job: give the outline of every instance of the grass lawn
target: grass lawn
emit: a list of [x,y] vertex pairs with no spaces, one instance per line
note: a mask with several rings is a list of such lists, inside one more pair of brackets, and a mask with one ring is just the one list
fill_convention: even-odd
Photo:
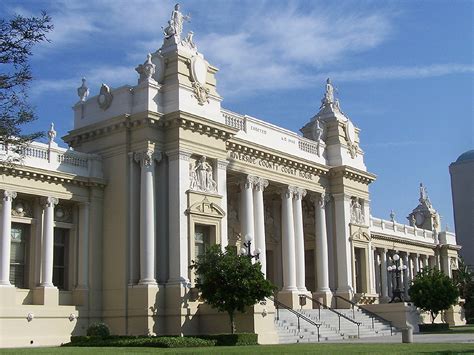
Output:
[[319,354],[336,354],[340,355],[349,354],[456,354],[462,353],[465,354],[474,354],[474,343],[472,344],[303,344],[229,347],[184,348],[178,349],[142,348],[88,348],[84,347],[42,348],[14,349],[8,349],[0,350],[0,354],[13,354],[17,355],[22,354],[98,354],[102,355],[111,354],[143,354],[147,353],[168,354]]

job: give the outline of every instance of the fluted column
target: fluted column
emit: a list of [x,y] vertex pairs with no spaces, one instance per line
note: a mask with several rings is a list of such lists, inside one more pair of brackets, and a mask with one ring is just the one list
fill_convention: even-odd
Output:
[[16,192],[7,191],[3,191],[2,201],[3,201],[2,217],[1,221],[2,225],[2,230],[0,246],[0,286],[11,286],[10,279],[9,281],[10,273],[10,260],[11,238],[11,220],[12,200],[17,196]]
[[293,188],[293,204],[294,224],[295,230],[294,234],[295,238],[295,248],[296,270],[296,285],[299,291],[303,292],[307,291],[305,284],[305,258],[304,235],[303,221],[302,208],[302,198],[307,194],[306,190],[299,188]]
[[53,197],[47,197],[42,200],[43,210],[43,234],[42,261],[42,274],[40,286],[45,287],[54,287],[53,282],[53,267],[54,245],[54,208],[58,203],[58,199]]
[[410,269],[408,260],[409,262],[408,252],[407,252],[402,255],[403,264],[401,265],[406,265],[407,269],[403,271],[402,270],[403,281],[404,293],[405,297],[408,297],[409,280],[409,276],[410,272],[409,269]]
[[161,153],[148,149],[147,151],[135,154],[136,161],[140,163],[141,168],[140,179],[140,279],[139,284],[156,284],[155,271],[155,265],[156,261],[155,254],[155,188],[154,184],[155,176],[155,160],[161,160]]
[[329,276],[328,245],[326,223],[326,206],[329,196],[324,193],[311,196],[315,206],[315,225],[316,261],[317,286],[316,291],[321,293],[326,292],[330,292],[329,283]]
[[242,236],[245,240],[245,235],[249,235],[253,238],[255,238],[254,227],[254,219],[253,198],[253,194],[254,176],[248,176],[240,182],[241,192],[241,228]]
[[381,293],[383,298],[387,299],[389,294],[389,281],[387,267],[388,267],[387,262],[387,249],[382,249],[380,254],[381,258]]
[[88,289],[88,281],[89,253],[89,218],[90,202],[84,202],[79,205],[79,237],[78,260],[78,281],[77,288],[82,289]]
[[415,277],[420,271],[420,259],[419,254],[414,254],[414,272],[413,277]]
[[265,229],[265,215],[264,208],[263,191],[269,184],[268,180],[258,178],[255,179],[254,188],[255,188],[253,197],[254,199],[254,213],[255,219],[254,223],[255,243],[255,248],[260,250],[259,261],[261,264],[261,268],[262,272],[266,277],[266,252]]
[[282,204],[282,214],[281,218],[282,228],[282,245],[283,279],[283,291],[297,291],[296,282],[295,246],[294,228],[293,209],[292,199],[293,197],[293,191],[288,187],[281,190]]

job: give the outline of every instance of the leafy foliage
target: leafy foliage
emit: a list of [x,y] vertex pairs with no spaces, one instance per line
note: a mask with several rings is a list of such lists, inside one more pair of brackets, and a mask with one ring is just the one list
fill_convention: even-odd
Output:
[[196,282],[196,287],[202,292],[201,297],[214,308],[222,312],[227,312],[229,316],[232,335],[235,331],[234,315],[236,311],[244,313],[246,307],[252,306],[270,296],[275,288],[270,281],[266,280],[261,270],[260,263],[252,264],[251,259],[247,256],[237,254],[234,248],[228,246],[225,252],[222,252],[220,245],[215,245],[198,258],[191,266],[196,272],[197,277]]
[[41,136],[41,132],[26,134],[21,134],[21,126],[36,119],[32,108],[27,101],[27,88],[32,79],[32,76],[28,60],[32,53],[32,47],[36,44],[47,40],[46,33],[52,30],[51,18],[43,11],[40,17],[24,17],[18,14],[9,20],[0,19],[0,135],[0,143],[9,146],[13,145],[14,150],[20,152],[26,143]]
[[463,258],[459,257],[458,262],[458,269],[453,271],[453,278],[459,290],[461,296],[465,301],[464,307],[465,311],[466,318],[469,324],[474,322],[474,273],[470,269],[468,265],[464,262]]
[[110,336],[110,330],[107,324],[102,322],[95,322],[97,323],[93,323],[88,327],[87,332],[87,336],[91,336],[105,338]]
[[432,324],[439,312],[447,309],[452,305],[456,304],[459,294],[458,290],[452,279],[437,269],[426,268],[417,274],[412,285],[409,290],[409,295],[413,303],[418,307],[424,311],[429,311],[432,317]]
[[235,334],[225,334],[209,335],[197,336],[203,339],[213,340],[216,342],[215,346],[231,346],[254,345],[258,345],[258,334],[252,333],[239,333]]

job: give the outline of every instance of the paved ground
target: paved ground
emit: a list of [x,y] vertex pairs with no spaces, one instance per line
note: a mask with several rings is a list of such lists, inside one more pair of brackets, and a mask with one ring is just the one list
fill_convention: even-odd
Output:
[[[413,334],[413,342],[416,343],[474,343],[474,333],[468,333],[464,334]],[[345,340],[341,341],[323,342],[326,343],[402,343],[402,337],[401,333],[396,335],[390,336],[366,337],[368,338]]]

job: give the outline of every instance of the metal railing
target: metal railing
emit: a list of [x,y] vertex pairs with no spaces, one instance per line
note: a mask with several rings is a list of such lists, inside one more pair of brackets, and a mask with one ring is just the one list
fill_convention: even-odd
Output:
[[309,296],[301,293],[300,297],[304,297],[310,300],[318,305],[319,314],[318,317],[320,321],[321,319],[321,307],[330,311],[334,313],[338,316],[338,330],[340,333],[341,329],[341,317],[354,324],[357,325],[357,337],[360,338],[360,328],[361,322],[358,322],[343,314],[333,309],[332,308]]
[[298,332],[300,332],[300,318],[310,324],[317,327],[317,332],[318,342],[320,342],[320,329],[321,323],[317,323],[313,321],[313,320],[298,312],[287,306],[273,297],[267,297],[272,301],[273,301],[276,311],[277,315],[277,321],[278,321],[280,317],[279,313],[279,309],[282,308],[289,311],[290,312],[296,316],[297,316],[297,322]]
[[337,305],[337,300],[340,299],[347,303],[351,305],[352,310],[353,314],[353,318],[355,319],[355,308],[357,307],[358,311],[362,311],[363,312],[371,318],[372,324],[372,329],[376,328],[374,323],[376,319],[389,324],[391,336],[393,335],[393,326],[391,321],[384,318],[362,307],[356,303],[345,298],[339,295],[333,295],[336,299],[336,307]]

